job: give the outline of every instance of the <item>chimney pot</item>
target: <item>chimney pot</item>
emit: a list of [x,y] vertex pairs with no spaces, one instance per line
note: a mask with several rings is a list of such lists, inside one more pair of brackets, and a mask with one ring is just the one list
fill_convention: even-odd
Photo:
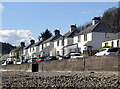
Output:
[[76,28],[76,23],[75,25],[71,25],[70,28],[70,32],[74,30],[76,30],[77,26]]
[[31,44],[34,44],[35,42],[35,40],[30,40]]
[[94,25],[100,22],[101,20],[101,18],[99,17],[94,17],[92,20],[92,25]]
[[23,42],[19,43],[21,44],[21,47],[25,47],[25,43]]
[[56,36],[57,35],[60,34],[60,31],[56,29],[54,32]]

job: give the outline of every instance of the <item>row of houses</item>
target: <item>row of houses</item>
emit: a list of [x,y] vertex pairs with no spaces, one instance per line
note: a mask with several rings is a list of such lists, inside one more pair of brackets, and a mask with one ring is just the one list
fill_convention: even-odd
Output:
[[[26,59],[34,57],[47,56],[55,56],[59,55],[62,56],[66,55],[71,52],[78,52],[83,53],[85,49],[86,50],[98,50],[102,48],[102,46],[109,46],[120,47],[120,40],[117,35],[119,34],[117,33],[116,33],[114,29],[110,28],[109,26],[102,22],[101,21],[100,17],[94,17],[92,20],[92,25],[89,26],[85,28],[81,31],[75,26],[77,25],[71,25],[69,31],[63,35],[60,34],[60,30],[56,30],[54,31],[54,35],[46,40],[43,39],[45,38],[41,38],[40,41],[36,42],[33,40],[31,40],[29,45],[23,48],[22,56]],[[13,56],[12,53],[10,53],[10,56]],[[115,39],[110,39],[113,37]],[[117,44],[116,42],[117,39]]]

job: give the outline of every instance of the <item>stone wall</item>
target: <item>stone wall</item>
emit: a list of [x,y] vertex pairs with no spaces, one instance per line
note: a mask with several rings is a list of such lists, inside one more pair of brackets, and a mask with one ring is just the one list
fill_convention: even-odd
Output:
[[[120,64],[119,63],[119,55],[111,55],[113,56],[109,56],[95,57],[93,56],[85,58],[86,59],[72,59],[56,60],[52,61],[40,62],[38,64],[38,70],[39,72],[44,71],[85,71],[83,70],[90,71],[118,71],[119,69]],[[32,64],[26,63],[27,64],[15,65],[10,65],[4,66],[3,65],[2,70],[13,71],[31,71],[32,69]]]
[[85,71],[83,70],[90,71],[94,71],[92,70],[97,71],[118,71],[118,67],[120,66],[119,63],[120,58],[119,60],[118,58],[120,57],[115,55],[113,56],[108,56],[96,57],[94,56],[88,57],[84,59],[72,59],[58,60],[60,61],[56,60],[54,61],[42,62],[38,64],[40,65],[39,68],[40,70],[38,71]]

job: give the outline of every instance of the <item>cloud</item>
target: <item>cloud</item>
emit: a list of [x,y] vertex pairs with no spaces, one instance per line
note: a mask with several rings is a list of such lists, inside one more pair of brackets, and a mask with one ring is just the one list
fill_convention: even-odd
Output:
[[4,6],[0,4],[0,9],[4,8],[2,7]]
[[101,14],[105,11],[99,10],[95,10],[97,11],[91,10],[87,10],[89,11],[82,11],[79,13],[84,14]]
[[0,4],[0,11],[2,11],[4,7],[4,6]]
[[24,43],[29,44],[29,40],[31,39],[35,39],[32,37],[32,32],[29,30],[0,30],[0,42],[5,42],[9,43],[13,45],[17,45],[16,46],[20,45],[20,42],[26,42]]

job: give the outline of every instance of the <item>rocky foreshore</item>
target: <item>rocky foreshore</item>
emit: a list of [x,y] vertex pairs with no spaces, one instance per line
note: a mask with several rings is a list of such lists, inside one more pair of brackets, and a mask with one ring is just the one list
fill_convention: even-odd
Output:
[[61,72],[39,72],[35,73],[29,72],[3,72],[2,75],[2,89],[120,89],[120,77],[119,75],[111,74],[107,73],[107,74],[102,73],[86,72],[81,73],[79,72]]

